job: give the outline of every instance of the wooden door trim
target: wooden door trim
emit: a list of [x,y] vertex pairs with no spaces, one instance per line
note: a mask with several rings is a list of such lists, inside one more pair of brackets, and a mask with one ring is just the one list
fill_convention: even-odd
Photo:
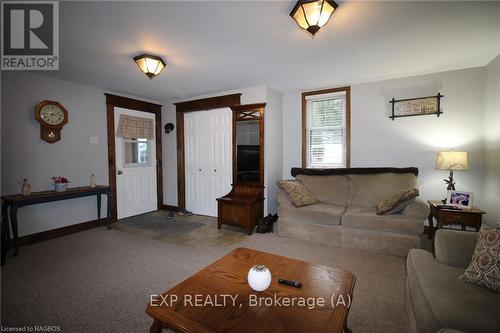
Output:
[[183,102],[175,103],[176,109],[177,144],[177,170],[178,192],[178,205],[179,209],[185,209],[185,154],[184,131],[184,112],[204,111],[213,109],[229,107],[241,104],[241,93],[233,94],[213,97],[193,100]]
[[111,211],[111,223],[117,222],[117,204],[116,181],[116,162],[115,139],[115,129],[114,108],[118,107],[155,114],[156,167],[157,189],[157,209],[160,210],[163,208],[163,187],[162,164],[162,136],[161,109],[162,105],[152,103],[111,94],[105,93],[106,99],[107,126],[108,142],[108,173],[109,185],[111,189],[112,204]]

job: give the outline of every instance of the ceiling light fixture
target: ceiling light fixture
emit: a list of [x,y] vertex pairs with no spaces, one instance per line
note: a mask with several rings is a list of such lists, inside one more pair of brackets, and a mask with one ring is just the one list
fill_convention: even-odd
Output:
[[299,0],[291,11],[290,15],[296,22],[300,28],[308,32],[313,37],[328,21],[332,14],[338,6],[338,4],[331,0]]
[[166,65],[165,61],[161,57],[147,54],[142,54],[132,58],[137,64],[141,70],[143,72],[151,79],[156,76],[160,74],[160,73]]

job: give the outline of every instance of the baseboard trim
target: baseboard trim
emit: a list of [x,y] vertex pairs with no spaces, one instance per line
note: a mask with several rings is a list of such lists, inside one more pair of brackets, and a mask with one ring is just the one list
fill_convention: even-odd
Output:
[[163,204],[162,207],[163,210],[173,211],[175,212],[179,211],[179,208],[177,206],[167,205]]
[[[108,224],[113,221],[109,218],[103,218],[105,219],[95,220],[67,226],[59,228],[19,237],[18,242],[20,246],[31,244],[56,238],[64,236],[86,230],[96,227]],[[8,243],[8,249],[14,249],[12,238]]]

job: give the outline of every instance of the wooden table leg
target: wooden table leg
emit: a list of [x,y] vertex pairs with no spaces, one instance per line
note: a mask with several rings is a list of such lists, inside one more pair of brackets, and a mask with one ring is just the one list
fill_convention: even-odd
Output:
[[107,214],[108,222],[107,229],[110,230],[111,228],[111,207],[112,203],[111,192],[107,192]]
[[8,245],[10,237],[9,223],[8,219],[8,204],[4,202],[2,205],[1,216],[1,263],[2,267],[5,264],[6,256],[8,249]]
[[433,224],[433,215],[431,215],[433,214],[429,215],[428,220],[430,228],[428,239],[431,239],[433,235],[434,231]]
[[14,252],[13,256],[18,256],[19,252],[18,238],[18,234],[17,213],[17,209],[16,205],[11,205],[10,212],[10,220],[13,234],[14,242]]
[[352,333],[352,330],[347,326],[347,322],[346,322],[343,328],[343,331],[346,333]]
[[100,220],[101,218],[101,198],[102,194],[100,193],[98,194],[97,195],[97,219]]
[[149,332],[152,333],[161,333],[162,327],[160,320],[154,319]]

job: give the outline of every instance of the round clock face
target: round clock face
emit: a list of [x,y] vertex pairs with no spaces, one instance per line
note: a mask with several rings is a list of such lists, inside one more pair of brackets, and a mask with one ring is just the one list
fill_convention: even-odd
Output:
[[43,107],[40,111],[40,117],[43,121],[49,125],[57,125],[61,124],[64,120],[65,116],[64,111],[56,105],[48,104]]

